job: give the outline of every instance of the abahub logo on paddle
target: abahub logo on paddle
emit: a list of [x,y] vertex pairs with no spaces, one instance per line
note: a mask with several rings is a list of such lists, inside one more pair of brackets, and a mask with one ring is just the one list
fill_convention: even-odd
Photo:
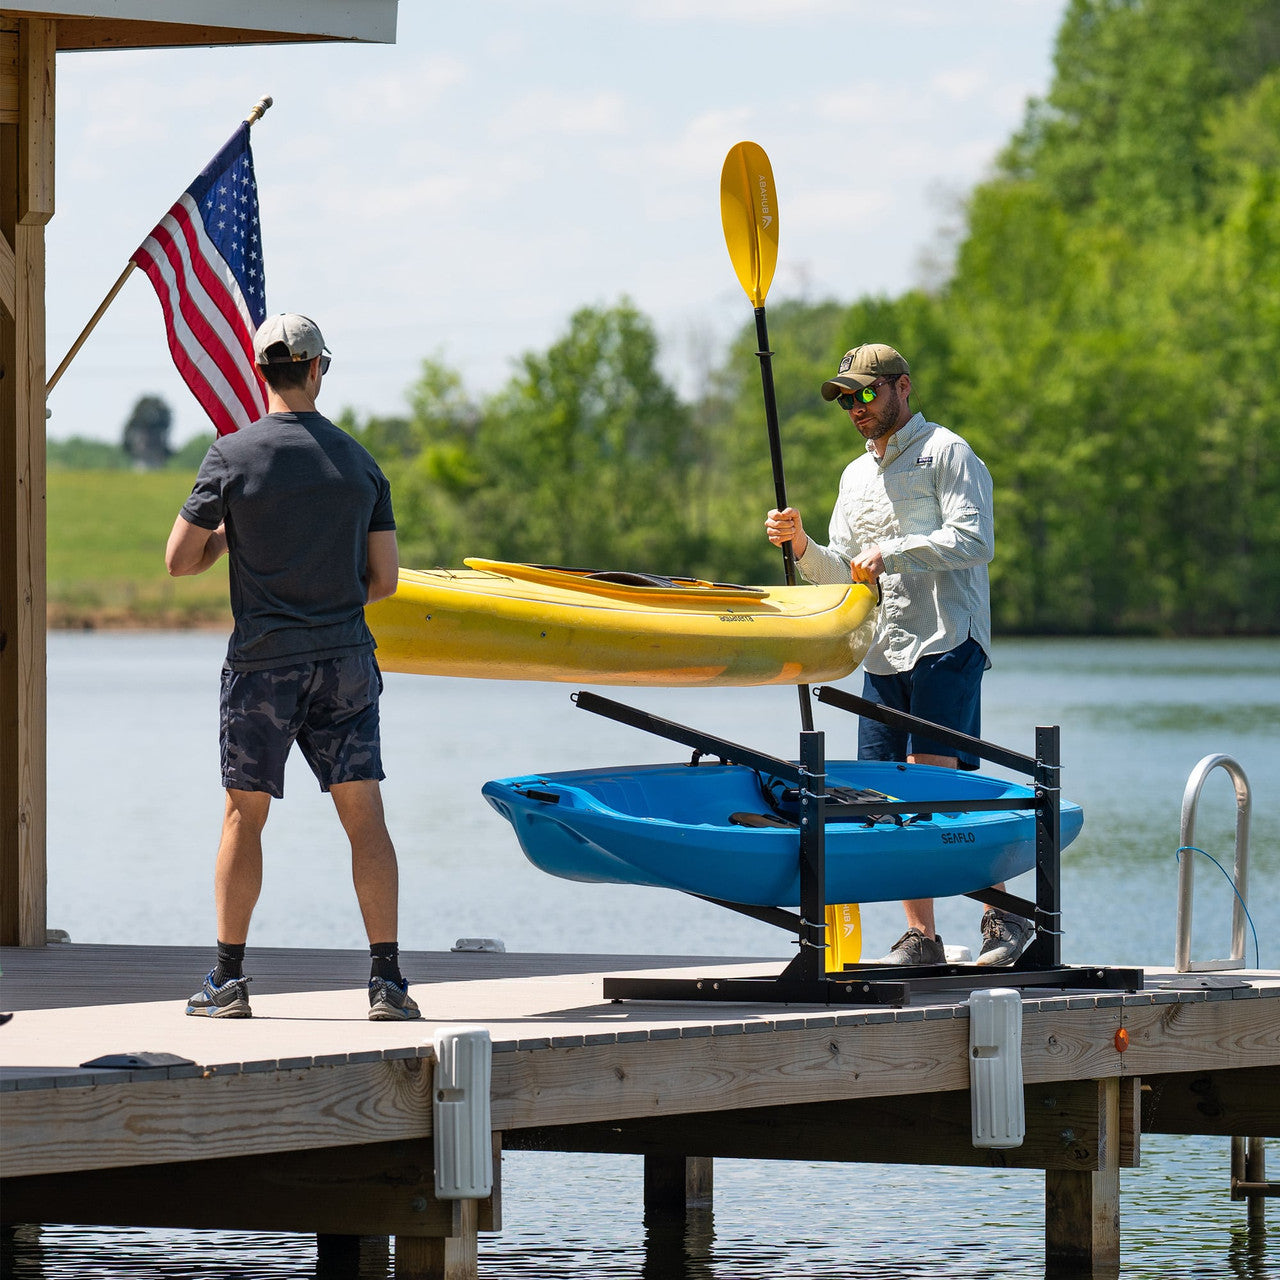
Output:
[[768,228],[772,224],[773,219],[768,188],[767,177],[763,174],[758,174],[757,178],[760,200],[760,209],[763,227]]

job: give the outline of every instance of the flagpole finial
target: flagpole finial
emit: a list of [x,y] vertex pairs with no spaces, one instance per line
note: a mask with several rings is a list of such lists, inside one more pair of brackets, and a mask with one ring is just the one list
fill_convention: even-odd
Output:
[[273,104],[273,98],[268,95],[264,95],[251,110],[246,119],[247,123],[251,125],[261,118],[265,113]]

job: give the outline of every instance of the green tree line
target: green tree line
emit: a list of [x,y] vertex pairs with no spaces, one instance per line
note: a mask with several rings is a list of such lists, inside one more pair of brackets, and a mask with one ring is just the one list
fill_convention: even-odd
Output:
[[[841,470],[860,444],[845,418],[817,394],[845,349],[864,341],[889,341],[913,363],[914,407],[966,436],[995,477],[998,539],[991,586],[996,627],[1004,633],[1273,633],[1280,618],[1280,9],[1273,0],[1071,0],[1056,42],[1054,79],[1045,99],[1032,101],[991,177],[971,192],[952,276],[942,287],[849,303],[781,301],[769,313],[790,499],[821,535]],[[405,418],[344,419],[385,464],[395,486],[405,563],[454,566],[466,555],[764,582],[780,580],[780,561],[761,533],[772,492],[753,325],[747,323],[697,401],[685,404],[659,374],[653,325],[627,301],[579,311],[547,352],[524,355],[506,387],[477,401],[441,360],[425,361]]]

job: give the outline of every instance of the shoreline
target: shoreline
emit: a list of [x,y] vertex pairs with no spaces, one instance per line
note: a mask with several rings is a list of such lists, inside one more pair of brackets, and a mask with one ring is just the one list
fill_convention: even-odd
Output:
[[84,632],[103,631],[121,632],[192,631],[229,633],[234,624],[229,612],[223,616],[195,616],[175,611],[140,616],[125,610],[83,610],[50,605],[46,614],[46,631]]

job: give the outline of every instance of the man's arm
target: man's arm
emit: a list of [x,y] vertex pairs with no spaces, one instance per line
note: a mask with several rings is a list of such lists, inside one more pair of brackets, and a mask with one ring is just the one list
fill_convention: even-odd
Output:
[[166,547],[166,566],[170,576],[187,576],[199,574],[207,570],[226,552],[227,546],[225,526],[221,524],[212,531],[193,524],[180,515],[176,519]]
[[367,550],[366,603],[371,603],[393,595],[397,589],[399,568],[397,538],[394,530],[372,531],[368,534]]

